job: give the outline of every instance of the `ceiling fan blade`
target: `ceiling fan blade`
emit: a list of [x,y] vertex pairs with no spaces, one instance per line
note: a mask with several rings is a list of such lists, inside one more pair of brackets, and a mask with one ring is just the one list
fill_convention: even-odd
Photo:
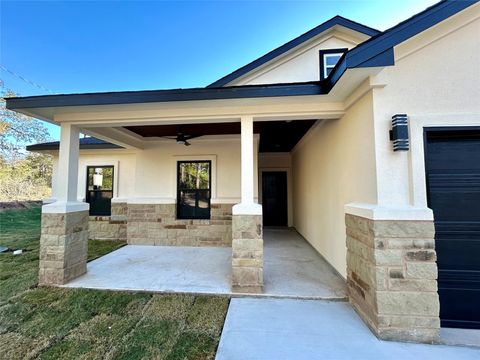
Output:
[[190,146],[191,144],[187,141],[185,141],[184,144],[186,146]]
[[185,139],[191,139],[203,136],[204,135],[185,135]]

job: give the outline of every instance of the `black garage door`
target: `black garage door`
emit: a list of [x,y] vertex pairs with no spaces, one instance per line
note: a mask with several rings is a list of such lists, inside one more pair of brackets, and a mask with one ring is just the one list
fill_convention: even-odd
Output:
[[462,128],[460,129],[426,129],[426,163],[428,200],[429,206],[434,212],[439,275],[438,284],[439,288],[441,325],[445,327],[480,328],[480,128]]

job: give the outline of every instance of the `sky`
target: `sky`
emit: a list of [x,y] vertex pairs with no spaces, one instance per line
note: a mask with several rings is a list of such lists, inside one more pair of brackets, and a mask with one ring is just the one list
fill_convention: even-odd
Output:
[[[337,14],[380,30],[386,30],[438,1],[434,0],[418,0],[256,1],[27,1],[0,1],[0,85],[22,96],[64,93],[203,87],[318,25]],[[47,124],[53,140],[59,138],[58,126]]]

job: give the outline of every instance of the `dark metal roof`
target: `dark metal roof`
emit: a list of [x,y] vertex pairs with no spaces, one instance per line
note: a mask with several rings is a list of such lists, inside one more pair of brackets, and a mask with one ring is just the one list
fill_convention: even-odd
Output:
[[329,89],[324,88],[320,82],[304,82],[299,83],[255,85],[238,86],[234,87],[177,89],[163,90],[132,91],[72,94],[52,95],[6,98],[6,107],[11,110],[20,109],[50,107],[69,106],[125,104],[157,102],[165,102],[199,100],[250,98],[285,96],[316,95],[328,93]]
[[371,38],[348,51],[339,61],[329,76],[328,81],[325,87],[332,87],[340,78],[347,69],[355,68],[385,66],[394,65],[394,56],[393,47],[422,32],[472,5],[480,0],[444,0],[432,6],[389,29]]
[[[110,143],[103,140],[92,137],[87,137],[85,138],[80,138],[79,141],[80,145],[80,149],[121,149],[122,147],[115,144]],[[55,141],[53,142],[49,142],[30,145],[25,148],[29,151],[50,150],[59,150],[60,141]]]
[[296,38],[277,48],[257,59],[225,76],[211,84],[207,87],[221,87],[275,58],[304,43],[312,38],[336,25],[342,26],[370,36],[374,36],[381,33],[380,31],[337,15],[329,20],[321,24]]

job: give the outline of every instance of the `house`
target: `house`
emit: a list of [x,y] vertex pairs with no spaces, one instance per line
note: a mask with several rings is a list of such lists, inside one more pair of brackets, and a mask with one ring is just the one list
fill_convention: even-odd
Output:
[[[92,238],[126,238],[129,244],[224,246],[232,247],[232,290],[261,293],[263,284],[263,255],[262,226],[293,226],[346,280],[351,304],[379,338],[429,342],[436,341],[440,325],[454,327],[479,328],[480,215],[480,6],[477,1],[443,1],[383,32],[337,16],[204,88],[56,95],[8,98],[8,108],[61,126],[61,143],[32,145],[30,151],[50,151],[55,157],[53,202],[43,206],[40,266],[41,284],[62,284],[85,273],[88,229]],[[93,137],[78,140],[80,131]]]

